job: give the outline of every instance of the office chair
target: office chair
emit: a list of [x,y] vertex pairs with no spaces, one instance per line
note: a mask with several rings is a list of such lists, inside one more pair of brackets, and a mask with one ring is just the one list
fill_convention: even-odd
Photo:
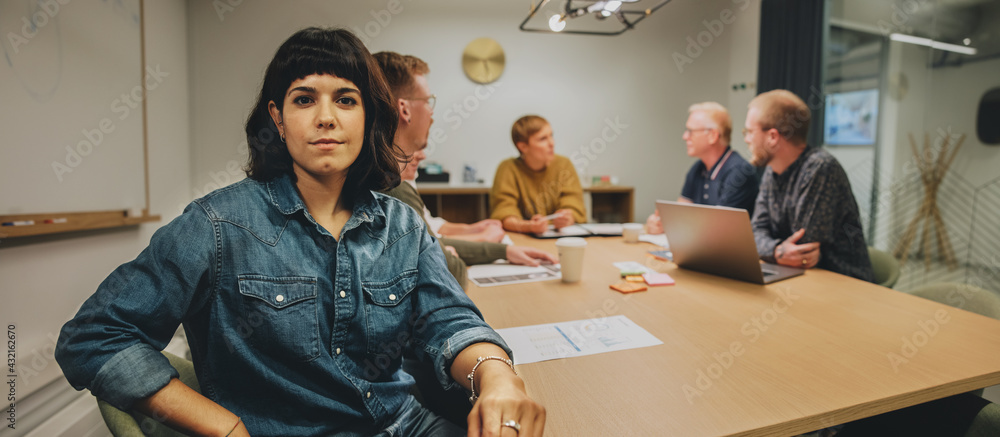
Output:
[[1000,296],[990,291],[969,284],[953,283],[938,283],[921,287],[911,291],[910,294],[928,299],[995,319],[1000,319]]
[[888,288],[892,288],[898,280],[900,275],[900,267],[896,258],[889,253],[879,250],[869,246],[868,251],[872,266],[875,282],[880,285]]
[[[114,436],[119,437],[127,436],[172,437],[181,437],[186,436],[141,413],[135,411],[125,412],[102,400],[98,399],[98,406],[108,428]],[[179,380],[196,391],[200,391],[200,386],[196,378],[193,363],[190,361],[167,352],[161,352],[167,357],[171,365],[180,373]]]
[[[953,283],[938,283],[925,286],[911,291],[910,294],[995,319],[1000,319],[1000,296],[992,292],[969,284]],[[984,389],[979,389],[970,393],[982,396]],[[990,409],[996,414],[1000,415],[997,411]]]

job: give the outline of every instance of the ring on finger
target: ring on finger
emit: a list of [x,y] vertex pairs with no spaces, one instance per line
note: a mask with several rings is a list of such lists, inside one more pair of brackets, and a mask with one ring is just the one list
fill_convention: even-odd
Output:
[[502,426],[511,428],[515,430],[515,431],[519,433],[521,427],[519,423],[516,421],[512,420],[508,420],[504,422],[503,421]]

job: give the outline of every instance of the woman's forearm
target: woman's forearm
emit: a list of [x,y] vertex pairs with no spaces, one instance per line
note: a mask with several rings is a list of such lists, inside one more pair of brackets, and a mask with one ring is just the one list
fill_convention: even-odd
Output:
[[232,437],[249,435],[241,420],[236,415],[174,378],[164,387],[149,397],[137,403],[134,408],[150,417],[186,434],[200,436],[228,436]]

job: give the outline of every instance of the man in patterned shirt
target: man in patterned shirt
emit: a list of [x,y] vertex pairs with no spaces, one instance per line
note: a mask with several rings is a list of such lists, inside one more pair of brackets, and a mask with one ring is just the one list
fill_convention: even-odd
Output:
[[806,268],[818,267],[872,282],[873,275],[856,203],[846,173],[834,157],[823,149],[807,147],[806,142],[810,119],[810,110],[800,98],[787,90],[774,90],[759,95],[751,101],[743,133],[751,154],[751,163],[755,166],[768,165],[761,182],[752,221],[758,252],[763,260],[784,265]]

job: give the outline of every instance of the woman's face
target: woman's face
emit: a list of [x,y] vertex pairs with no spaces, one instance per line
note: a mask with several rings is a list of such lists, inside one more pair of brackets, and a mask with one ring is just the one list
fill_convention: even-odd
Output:
[[545,169],[552,161],[554,157],[554,142],[553,133],[550,125],[547,124],[538,131],[529,137],[527,142],[519,142],[517,146],[526,165],[533,170],[540,171]]
[[346,179],[347,171],[359,154],[364,140],[365,114],[361,92],[355,84],[349,80],[326,74],[312,74],[291,83],[284,97],[283,108],[280,112],[273,100],[269,105],[270,113],[285,141],[293,162],[293,169],[300,180],[304,177],[323,180],[333,177]]

